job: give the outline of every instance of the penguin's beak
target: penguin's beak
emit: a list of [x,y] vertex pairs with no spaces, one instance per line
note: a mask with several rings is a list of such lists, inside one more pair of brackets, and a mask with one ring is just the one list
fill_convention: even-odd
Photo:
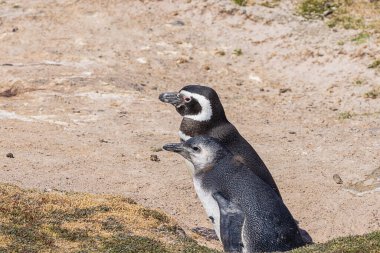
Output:
[[184,143],[170,143],[163,146],[163,148],[164,150],[177,153],[184,157],[186,159],[190,161],[191,161],[189,150],[184,146]]
[[163,102],[165,103],[169,103],[175,106],[176,106],[182,103],[182,99],[180,94],[176,92],[167,92],[159,95],[159,99]]
[[184,151],[185,150],[182,143],[170,143],[163,146],[163,148],[164,150],[172,152],[180,153]]

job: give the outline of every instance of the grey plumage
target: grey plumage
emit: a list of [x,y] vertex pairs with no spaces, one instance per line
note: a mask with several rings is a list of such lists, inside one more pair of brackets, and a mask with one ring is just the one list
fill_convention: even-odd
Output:
[[[297,226],[291,214],[281,199],[274,190],[256,175],[221,143],[216,139],[205,136],[197,136],[183,143],[165,145],[164,149],[170,151],[177,152],[194,164],[195,169],[193,177],[194,182],[198,182],[203,192],[202,197],[211,194],[219,206],[220,221],[214,224],[219,224],[220,237],[226,252],[260,252],[287,251],[305,244],[302,239]],[[208,202],[202,202],[206,210],[211,208]]]

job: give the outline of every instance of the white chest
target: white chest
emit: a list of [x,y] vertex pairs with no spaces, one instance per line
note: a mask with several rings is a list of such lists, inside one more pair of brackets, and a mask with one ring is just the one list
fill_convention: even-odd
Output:
[[218,204],[214,198],[212,196],[211,192],[207,191],[204,190],[201,186],[201,184],[199,180],[195,179],[193,179],[194,183],[194,187],[197,194],[208,216],[213,218],[214,223],[213,223],[215,231],[219,239],[220,240],[221,240],[220,233],[220,212]]

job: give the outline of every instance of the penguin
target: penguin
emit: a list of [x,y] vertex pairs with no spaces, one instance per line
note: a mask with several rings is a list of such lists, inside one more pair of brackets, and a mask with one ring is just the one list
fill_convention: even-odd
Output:
[[[250,144],[242,137],[234,125],[229,122],[225,114],[224,109],[215,90],[207,86],[195,85],[187,85],[178,92],[167,92],[159,95],[159,99],[163,102],[171,104],[175,106],[176,110],[183,118],[180,126],[179,135],[181,141],[185,141],[195,136],[202,135],[206,135],[218,139],[235,155],[244,163],[260,178],[266,183],[273,188],[277,195],[281,198],[280,192],[271,174],[260,157]],[[190,166],[191,170],[194,169]]]
[[249,168],[220,141],[208,136],[196,136],[184,142],[163,145],[164,150],[178,153],[193,164],[194,168],[193,181],[196,192],[206,212],[213,224],[218,237],[223,244],[224,252],[241,252],[245,253],[258,252],[286,251],[306,245],[291,214],[278,194]]

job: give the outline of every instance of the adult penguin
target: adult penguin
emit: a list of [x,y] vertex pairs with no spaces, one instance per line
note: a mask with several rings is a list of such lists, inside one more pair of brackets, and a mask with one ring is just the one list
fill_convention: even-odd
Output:
[[250,144],[242,137],[234,125],[229,122],[225,114],[224,109],[215,90],[207,86],[195,85],[189,85],[184,87],[178,92],[168,92],[160,94],[159,99],[163,102],[174,105],[177,111],[183,118],[180,126],[179,135],[181,141],[185,141],[195,136],[202,135],[213,137],[221,141],[234,155],[251,169],[257,176],[271,187],[281,199],[279,190],[271,174],[260,157]]

